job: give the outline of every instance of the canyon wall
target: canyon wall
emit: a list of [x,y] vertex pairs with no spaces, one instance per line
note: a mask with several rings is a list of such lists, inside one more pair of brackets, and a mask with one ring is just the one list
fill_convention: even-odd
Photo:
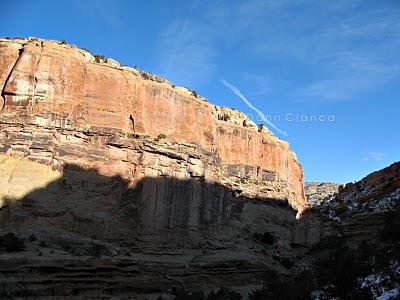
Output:
[[308,209],[303,212],[301,220],[297,222],[293,232],[293,244],[313,246],[324,240],[339,239],[352,247],[356,247],[363,243],[383,242],[388,234],[393,236],[398,235],[400,188],[400,162],[396,162],[383,169],[374,172],[357,181],[345,184],[309,182],[305,184],[306,193],[310,205]]
[[38,298],[84,296],[109,298],[116,295],[144,299],[156,299],[161,294],[169,296],[178,290],[205,291],[221,286],[235,289],[244,295],[273,281],[276,276],[292,276],[312,267],[314,259],[322,253],[331,258],[330,250],[345,246],[357,247],[369,242],[398,243],[400,184],[398,163],[368,176],[358,182],[341,186],[331,183],[312,183],[306,185],[310,205],[305,198],[302,169],[288,143],[276,137],[267,129],[252,122],[242,113],[233,109],[212,105],[194,91],[178,87],[159,77],[61,42],[30,38],[12,40],[0,39],[0,85],[1,93],[0,134],[0,297]]
[[[60,42],[32,39],[0,40],[0,85],[3,102],[0,118],[1,127],[0,140],[2,152],[14,157],[23,157],[46,164],[61,170],[64,164],[75,164],[96,169],[103,175],[120,176],[132,184],[143,176],[149,176],[142,163],[147,158],[129,150],[127,144],[135,144],[135,137],[160,138],[161,142],[176,145],[176,156],[180,151],[180,147],[196,147],[221,168],[217,172],[207,172],[208,165],[191,158],[203,178],[225,184],[249,196],[280,199],[287,202],[299,212],[306,207],[303,185],[303,174],[301,166],[287,144],[267,131],[260,132],[255,128],[230,122],[229,118],[220,117],[217,112],[220,108],[209,103],[192,91],[175,86],[161,78],[130,67],[122,66],[113,60],[93,55],[86,51]],[[112,141],[117,136],[124,137],[124,145],[117,145]],[[190,176],[190,172],[185,174],[176,170],[172,176]],[[153,170],[150,176],[161,176],[163,171]],[[155,154],[150,160],[156,165],[160,158]],[[239,181],[243,177],[248,181],[244,184]],[[224,181],[222,174],[227,174]]]
[[208,289],[216,285],[251,289],[262,284],[262,273],[271,270],[286,274],[293,255],[289,252],[296,217],[308,206],[304,194],[302,169],[288,143],[276,137],[265,128],[257,126],[238,111],[213,105],[193,91],[175,86],[164,79],[137,69],[123,66],[117,62],[61,42],[32,38],[28,39],[0,39],[0,87],[1,91],[0,136],[0,275],[5,287],[0,294],[23,296],[18,277],[23,269],[24,283],[32,295],[52,296],[97,295],[115,293],[140,294],[147,300],[152,292],[156,296],[176,286],[191,289]]

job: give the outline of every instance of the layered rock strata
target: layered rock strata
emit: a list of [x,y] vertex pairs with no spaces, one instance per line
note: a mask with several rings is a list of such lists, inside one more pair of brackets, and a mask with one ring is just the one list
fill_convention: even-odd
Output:
[[[165,80],[134,68],[122,66],[114,61],[93,56],[87,51],[59,42],[32,38],[25,40],[0,40],[1,71],[0,85],[3,102],[0,118],[2,126],[0,141],[4,154],[15,157],[25,157],[58,168],[73,163],[83,167],[95,168],[103,175],[111,176],[120,175],[131,184],[143,176],[158,176],[163,175],[161,170],[147,171],[141,162],[150,159],[154,166],[163,162],[156,149],[149,151],[132,151],[136,142],[135,135],[158,138],[161,144],[173,145],[175,156],[180,156],[180,149],[196,147],[195,157],[184,156],[191,169],[184,170],[182,166],[171,175],[178,178],[201,177],[206,180],[221,182],[220,176],[226,173],[231,185],[246,193],[288,201],[292,207],[301,212],[307,204],[304,195],[302,168],[287,143],[274,136],[268,131],[258,132],[258,128],[238,122],[233,113],[229,118],[229,110],[211,105],[193,91],[173,86]],[[198,158],[197,152],[205,154],[206,160],[219,167],[218,172],[210,169],[208,163]],[[239,181],[253,182],[251,190]],[[123,145],[111,140],[121,138]],[[227,117],[220,117],[222,110]]]
[[304,194],[302,168],[287,143],[264,128],[257,126],[238,111],[213,105],[193,91],[175,86],[159,77],[96,55],[61,42],[31,39],[0,40],[0,85],[2,99],[0,117],[0,227],[0,274],[4,288],[0,295],[26,296],[20,286],[29,286],[29,296],[42,297],[53,296],[135,294],[143,298],[167,292],[172,287],[191,289],[209,289],[216,284],[240,289],[262,285],[262,273],[272,269],[282,273],[288,272],[288,267],[283,265],[283,256],[289,256],[295,219],[308,206]]
[[372,173],[360,180],[343,185],[331,183],[305,183],[306,193],[310,202],[310,208],[304,212],[302,218],[295,227],[293,238],[293,243],[303,246],[313,247],[322,240],[326,239],[339,238],[354,247],[363,243],[379,242],[385,236],[386,232],[398,233],[400,206],[400,162],[396,162],[386,168]]

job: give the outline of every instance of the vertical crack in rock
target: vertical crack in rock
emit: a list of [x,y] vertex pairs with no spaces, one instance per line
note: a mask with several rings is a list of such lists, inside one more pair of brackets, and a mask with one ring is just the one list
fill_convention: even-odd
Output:
[[36,97],[36,93],[37,79],[36,75],[40,61],[41,61],[43,50],[43,41],[41,41],[40,44],[40,48],[41,48],[38,60],[37,60],[33,74],[33,82],[32,97],[32,101],[34,101]]
[[23,54],[24,50],[24,45],[22,45],[22,46],[19,50],[18,48],[19,53],[17,58],[8,75],[5,81],[1,91],[1,97],[3,101],[3,103],[0,111],[2,111],[4,109],[6,100],[5,96],[6,94],[5,90],[8,83],[14,70]]
[[133,132],[135,133],[135,122],[134,118],[131,113],[132,113],[133,109],[134,97],[134,92],[132,86],[129,82],[126,76],[124,71],[122,71],[122,75],[126,82],[128,87],[129,87],[131,96],[130,103],[129,119],[132,125]]

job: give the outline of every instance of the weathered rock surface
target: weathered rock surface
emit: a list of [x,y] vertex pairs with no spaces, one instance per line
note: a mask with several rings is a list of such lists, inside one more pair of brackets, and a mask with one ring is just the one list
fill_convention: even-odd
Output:
[[328,201],[332,199],[338,192],[341,185],[342,184],[327,182],[306,182],[305,185],[305,194],[309,204],[312,206],[316,206],[321,205],[324,201]]
[[[133,68],[121,67],[114,63],[97,63],[95,58],[86,51],[52,41],[31,39],[27,40],[0,40],[1,70],[1,89],[4,102],[0,117],[3,128],[0,142],[3,146],[3,151],[12,156],[21,156],[43,162],[57,168],[68,162],[104,170],[109,175],[121,175],[132,183],[139,174],[143,174],[139,157],[126,157],[130,151],[101,138],[101,131],[108,130],[116,135],[131,134],[147,135],[151,137],[166,136],[168,142],[176,145],[178,153],[180,143],[195,145],[221,166],[235,176],[253,180],[269,180],[268,187],[256,189],[266,197],[286,199],[295,210],[302,211],[306,205],[304,194],[302,169],[287,143],[266,132],[258,132],[258,128],[250,128],[229,120],[219,120],[215,115],[216,108],[189,90],[174,87],[165,80]],[[218,174],[210,174],[204,166],[196,166],[203,169],[204,180],[215,180]]]
[[400,163],[396,162],[388,167],[370,174],[358,182],[352,182],[345,185],[339,186],[338,191],[327,198],[319,204],[319,209],[330,215],[332,219],[339,218],[337,219],[351,217],[357,214],[372,212],[384,212],[389,211],[394,208],[399,204],[400,196]]
[[398,219],[400,203],[400,162],[396,162],[388,167],[370,174],[359,181],[341,185],[330,183],[305,183],[306,194],[310,202],[310,208],[304,212],[294,231],[293,242],[299,245],[314,246],[325,238],[339,237],[352,246],[359,245],[364,242],[380,241],[382,232],[393,229],[400,226]]
[[308,257],[315,261],[313,269],[318,271],[315,277],[321,278],[316,294],[318,299],[397,299],[400,292],[399,270],[397,266],[400,264],[400,191],[399,187],[400,173],[400,162],[396,162],[390,166],[368,175],[359,181],[340,186],[338,192],[330,196],[303,213],[303,217],[295,227],[294,240],[301,246],[308,245]]
[[145,297],[152,293],[159,294],[176,285],[190,289],[206,289],[217,285],[242,288],[262,285],[262,273],[270,269],[288,273],[292,235],[296,214],[300,214],[308,205],[304,195],[302,168],[287,143],[274,136],[268,130],[252,125],[244,115],[236,111],[211,105],[193,91],[173,86],[163,79],[136,69],[122,66],[113,60],[91,55],[86,51],[61,43],[32,38],[15,40],[0,40],[0,86],[3,103],[0,115],[0,208],[1,233],[11,232],[25,241],[25,252],[0,253],[0,274],[8,274],[2,281],[8,288],[3,292],[24,296],[19,287],[21,273],[31,294],[37,296],[72,296],[76,294],[141,294]]
[[33,39],[0,40],[0,86],[3,103],[0,115],[0,283],[0,297],[42,298],[63,297],[155,299],[161,294],[166,295],[174,288],[193,290],[206,290],[220,286],[236,289],[245,295],[263,284],[271,271],[290,276],[313,265],[314,253],[323,252],[342,244],[356,248],[366,243],[399,240],[399,163],[372,174],[360,181],[340,188],[334,183],[310,183],[305,186],[310,205],[305,198],[302,169],[287,143],[274,136],[265,128],[256,125],[238,111],[209,104],[194,91],[174,86],[164,79],[137,69],[122,66],[117,62],[62,43]]
[[[343,188],[339,189],[339,194],[335,197],[335,201],[345,203],[350,206],[359,205],[368,206],[381,200],[390,195],[396,200],[400,200],[398,198],[400,186],[400,162],[396,162],[388,167],[370,174],[361,180],[360,181],[346,184]],[[379,204],[384,204],[380,202]]]
[[400,223],[400,162],[396,162],[388,167],[370,174],[358,182],[349,183],[339,189],[339,192],[322,210],[334,220],[341,223],[342,235],[348,242],[354,244],[372,241],[378,241],[383,237],[384,239],[385,232],[399,233]]

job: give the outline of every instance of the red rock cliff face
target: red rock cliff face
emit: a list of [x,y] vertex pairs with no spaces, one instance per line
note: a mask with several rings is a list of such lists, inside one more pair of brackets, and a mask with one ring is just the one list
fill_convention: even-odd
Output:
[[[197,145],[198,149],[213,158],[213,167],[201,162],[192,165],[191,177],[195,168],[205,178],[230,186],[249,196],[256,197],[260,195],[270,198],[287,199],[291,206],[300,211],[307,207],[304,195],[302,168],[287,143],[267,132],[259,132],[252,128],[220,120],[215,115],[216,107],[187,89],[176,87],[163,79],[136,69],[122,66],[111,60],[97,60],[87,51],[53,41],[32,39],[28,40],[0,40],[0,86],[3,102],[0,117],[2,132],[0,139],[4,152],[11,156],[26,157],[58,168],[67,162],[94,168],[107,175],[121,175],[132,183],[147,174],[157,160],[146,162],[146,157],[123,148],[132,141],[117,142],[126,145],[112,148],[109,144],[110,136],[133,134],[154,137],[166,135],[165,144],[177,145],[173,151],[179,154],[181,148]],[[160,176],[160,168],[155,168],[153,176]],[[114,134],[100,135],[108,130]],[[249,180],[244,183],[239,181],[242,177]],[[219,169],[210,171],[217,165]]]

